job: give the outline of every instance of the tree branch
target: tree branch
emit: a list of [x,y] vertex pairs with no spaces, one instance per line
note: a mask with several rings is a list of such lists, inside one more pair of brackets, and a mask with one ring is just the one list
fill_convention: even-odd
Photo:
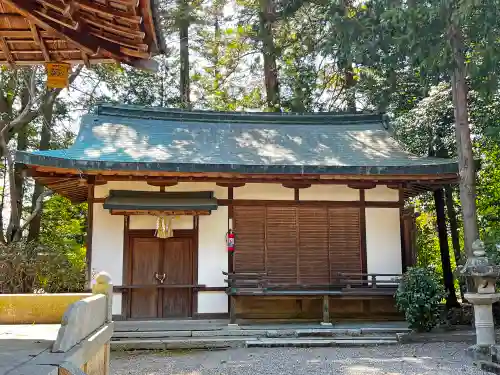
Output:
[[53,195],[53,192],[50,190],[46,190],[37,198],[33,212],[30,215],[26,220],[21,227],[20,232],[22,232],[27,228],[31,221],[39,215],[43,209],[44,199]]

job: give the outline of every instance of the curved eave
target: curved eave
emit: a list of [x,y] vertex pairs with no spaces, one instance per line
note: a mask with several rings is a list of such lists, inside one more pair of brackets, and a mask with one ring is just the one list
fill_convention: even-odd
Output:
[[351,176],[362,175],[435,175],[437,179],[441,175],[458,174],[458,167],[456,162],[447,162],[417,165],[355,166],[299,165],[255,165],[233,164],[203,164],[159,162],[127,162],[92,160],[77,160],[32,154],[25,152],[18,152],[15,158],[17,163],[33,166],[51,167],[86,172],[90,171],[135,172],[171,172],[194,173],[227,173],[250,174],[289,174],[347,175]]

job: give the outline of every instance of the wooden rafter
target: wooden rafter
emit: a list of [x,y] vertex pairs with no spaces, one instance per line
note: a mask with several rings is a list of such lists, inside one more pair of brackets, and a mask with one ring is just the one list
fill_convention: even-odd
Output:
[[11,67],[15,65],[13,56],[7,43],[5,38],[4,37],[0,37],[0,42],[2,50],[8,62]]
[[90,68],[90,62],[89,57],[85,52],[81,52],[82,58],[84,62],[85,67]]
[[49,62],[51,59],[50,54],[45,44],[45,43],[40,35],[39,31],[36,25],[36,24],[30,22],[30,27],[33,34],[33,37],[36,43],[40,48],[44,57],[45,61]]
[[160,51],[154,26],[150,1],[108,0],[0,0],[0,39],[0,64],[13,64],[26,65],[49,61],[57,55],[57,61],[76,63],[83,63],[88,66],[93,63],[117,61],[147,69],[156,69],[155,64],[150,59],[153,54]]

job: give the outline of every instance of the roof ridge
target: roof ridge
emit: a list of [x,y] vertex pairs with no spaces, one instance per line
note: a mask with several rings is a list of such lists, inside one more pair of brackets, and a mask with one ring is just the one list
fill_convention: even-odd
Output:
[[286,112],[275,113],[271,112],[236,112],[220,111],[198,110],[188,110],[173,108],[155,107],[151,107],[132,105],[116,105],[107,103],[98,105],[93,112],[98,116],[111,116],[165,120],[189,120],[199,122],[237,122],[252,123],[256,122],[263,123],[295,123],[303,125],[306,124],[340,124],[345,125],[349,123],[357,123],[361,122],[365,124],[372,121],[383,124],[386,129],[387,117],[384,113],[360,113],[326,112],[312,112],[308,113]]

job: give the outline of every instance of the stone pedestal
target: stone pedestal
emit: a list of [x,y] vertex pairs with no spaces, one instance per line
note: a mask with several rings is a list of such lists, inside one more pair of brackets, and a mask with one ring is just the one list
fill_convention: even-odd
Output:
[[500,295],[495,293],[482,294],[478,293],[466,293],[464,297],[473,304],[474,310],[475,324],[477,339],[476,344],[480,346],[490,346],[495,344],[495,335],[492,308],[492,304],[500,299]]
[[490,263],[486,255],[484,245],[479,239],[472,244],[473,256],[468,258],[463,266],[458,266],[457,271],[458,275],[465,278],[470,281],[477,290],[474,292],[467,293],[463,296],[473,305],[474,311],[476,335],[476,345],[471,346],[468,350],[469,354],[479,361],[485,361],[488,363],[493,363],[492,359],[495,349],[495,334],[492,304],[500,300],[500,293],[496,293],[496,281],[500,275],[500,266]]

